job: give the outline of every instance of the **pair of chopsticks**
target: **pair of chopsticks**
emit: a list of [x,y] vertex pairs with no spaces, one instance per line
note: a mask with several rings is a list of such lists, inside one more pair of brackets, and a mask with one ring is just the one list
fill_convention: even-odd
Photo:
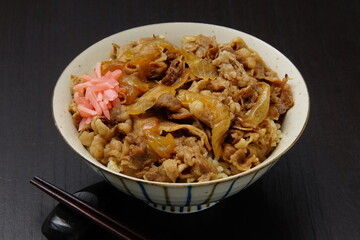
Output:
[[122,239],[129,240],[133,240],[146,239],[145,237],[138,233],[130,229],[114,219],[95,208],[73,195],[63,190],[40,178],[36,176],[29,182],[31,183],[55,199],[61,203],[76,211],[78,213],[87,218],[104,229],[110,232],[114,235]]

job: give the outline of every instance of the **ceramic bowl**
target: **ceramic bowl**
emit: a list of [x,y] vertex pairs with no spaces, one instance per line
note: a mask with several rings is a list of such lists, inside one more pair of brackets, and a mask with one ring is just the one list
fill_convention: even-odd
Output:
[[[163,211],[178,213],[189,213],[203,210],[226,198],[231,196],[248,187],[262,176],[277,162],[280,157],[290,149],[299,138],[303,131],[307,122],[309,111],[309,98],[306,85],[301,75],[295,66],[281,53],[273,47],[258,38],[237,30],[215,25],[196,23],[163,23],[134,28],[110,36],[96,43],[88,48],[79,55],[68,65],[59,78],[54,90],[53,101],[53,113],[56,126],[65,140],[75,152],[79,154],[90,167],[111,184],[123,192],[143,201],[153,207]],[[164,183],[147,181],[111,171],[94,159],[80,142],[78,138],[78,133],[68,109],[71,100],[70,89],[70,76],[92,72],[96,62],[108,59],[112,43],[125,44],[140,38],[153,36],[153,34],[165,36],[168,41],[179,46],[182,35],[196,35],[201,34],[209,36],[215,35],[219,43],[228,42],[237,36],[244,39],[248,46],[258,52],[268,66],[278,73],[281,78],[287,73],[292,79],[289,83],[292,88],[295,105],[287,112],[282,125],[283,138],[275,149],[267,159],[257,166],[245,172],[226,178],[208,182],[196,183]]]

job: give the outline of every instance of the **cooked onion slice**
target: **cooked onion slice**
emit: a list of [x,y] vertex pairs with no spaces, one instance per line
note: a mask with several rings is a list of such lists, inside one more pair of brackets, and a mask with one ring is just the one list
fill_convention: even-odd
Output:
[[241,123],[246,127],[251,127],[255,126],[263,121],[264,121],[267,116],[269,110],[270,102],[270,87],[267,83],[263,82],[259,82],[260,88],[261,93],[260,94],[254,106],[248,111],[246,113],[244,117],[240,119]]
[[212,128],[212,134],[211,141],[215,158],[215,159],[219,159],[222,153],[222,149],[221,145],[225,137],[226,133],[229,128],[231,120],[229,112],[225,105],[220,102],[217,98],[210,96],[206,96],[199,93],[193,92],[186,90],[180,90],[177,97],[184,105],[188,107],[190,112],[197,118],[201,121],[208,125]]
[[135,115],[143,113],[154,106],[158,98],[162,95],[166,93],[170,94],[174,96],[175,96],[176,91],[175,90],[180,87],[185,83],[186,83],[188,79],[188,75],[187,71],[184,71],[183,73],[173,85],[171,86],[162,85],[160,84],[151,89],[139,98],[137,100],[134,104],[127,106],[127,113],[131,115]]

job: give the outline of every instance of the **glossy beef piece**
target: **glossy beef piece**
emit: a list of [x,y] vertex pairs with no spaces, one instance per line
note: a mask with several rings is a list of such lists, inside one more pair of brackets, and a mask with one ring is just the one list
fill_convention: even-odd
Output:
[[183,62],[181,58],[175,58],[170,64],[170,65],[166,71],[166,73],[165,77],[161,80],[161,84],[168,85],[166,86],[171,86],[177,79],[181,74],[183,70]]

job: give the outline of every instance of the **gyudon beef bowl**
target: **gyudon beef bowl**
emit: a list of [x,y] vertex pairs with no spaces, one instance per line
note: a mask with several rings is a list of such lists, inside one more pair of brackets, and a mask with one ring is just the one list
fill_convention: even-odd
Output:
[[100,175],[120,190],[145,202],[162,211],[185,213],[202,210],[244,189],[261,177],[297,140],[305,127],[309,110],[309,99],[305,83],[295,66],[283,55],[275,49],[257,38],[236,30],[218,26],[198,23],[164,23],[135,28],[115,34],[91,46],[74,59],[63,72],[56,85],[53,98],[53,109],[56,125],[67,143]]

